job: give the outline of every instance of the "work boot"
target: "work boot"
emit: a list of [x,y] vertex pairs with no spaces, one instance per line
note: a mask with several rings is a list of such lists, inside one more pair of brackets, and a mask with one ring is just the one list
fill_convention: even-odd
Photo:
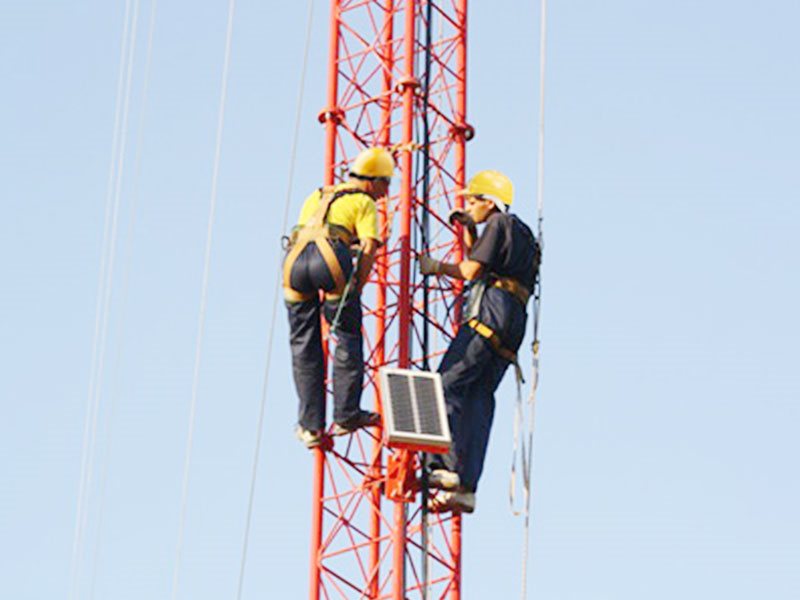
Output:
[[428,499],[428,510],[435,513],[439,513],[448,512],[469,514],[474,512],[476,505],[476,500],[474,492],[462,491],[444,491],[436,494]]
[[322,441],[322,432],[310,430],[304,428],[298,424],[295,431],[296,436],[307,448],[312,449],[319,446]]
[[460,485],[460,478],[458,473],[449,470],[438,468],[440,469],[433,469],[428,476],[428,486],[431,488],[446,490],[456,490]]
[[379,414],[371,411],[360,410],[355,416],[340,423],[334,423],[332,430],[332,435],[337,436],[345,435],[353,432],[361,428],[368,427],[377,426],[381,424],[381,418]]

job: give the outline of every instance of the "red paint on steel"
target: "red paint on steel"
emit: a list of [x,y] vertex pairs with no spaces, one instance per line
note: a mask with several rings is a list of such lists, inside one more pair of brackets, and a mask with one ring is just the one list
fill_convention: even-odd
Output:
[[337,63],[339,51],[339,8],[340,0],[331,0],[331,10],[330,33],[328,56],[328,76],[327,105],[324,117],[326,138],[324,162],[324,185],[333,185],[335,176],[337,128],[339,115],[338,98],[338,67]]
[[450,600],[460,600],[461,596],[461,566],[462,544],[462,515],[455,515],[452,521],[451,533],[453,565],[455,575],[452,582],[450,592]]
[[[400,163],[401,175],[400,208],[400,278],[398,311],[399,315],[399,367],[408,369],[410,356],[410,346],[409,341],[411,322],[410,270],[412,261],[411,252],[411,233],[413,182],[412,144],[414,131],[415,57],[415,28],[417,3],[406,0],[405,10],[404,43],[404,75],[399,91],[402,95],[402,129]],[[406,580],[405,570],[406,554],[406,505],[402,500],[396,500],[394,506],[393,565],[393,600],[404,600]],[[400,456],[404,457],[408,454],[401,451]]]
[[[420,88],[424,65],[424,38],[416,39],[415,30],[425,31],[426,0],[331,0],[327,95],[319,119],[324,126],[324,185],[340,182],[345,168],[363,148],[376,145],[393,148],[399,165],[392,195],[377,202],[382,243],[371,279],[363,294],[366,373],[363,406],[372,398],[375,410],[382,411],[377,374],[381,365],[419,367],[423,361],[420,350],[423,323],[429,323],[432,343],[426,358],[438,360],[457,327],[458,287],[447,281],[430,278],[427,314],[422,301],[423,281],[414,271],[421,242],[417,227],[422,217],[422,175],[413,171],[421,150],[420,118],[426,109],[431,126],[428,207],[432,233],[429,251],[450,262],[463,256],[460,240],[447,223],[448,210],[462,203],[453,193],[464,185],[465,148],[471,129],[466,123],[466,0],[431,0],[434,17],[429,103],[426,108]],[[378,429],[339,437],[313,453],[314,462],[310,599],[330,600],[354,597],[387,600],[422,599],[426,587],[430,598],[459,598],[460,589],[460,517],[430,515],[430,581],[423,581],[420,566],[422,530],[420,497],[416,490],[416,459],[413,453],[386,447]],[[391,502],[382,497],[392,484],[395,497],[406,502]],[[389,464],[400,468],[395,479],[390,479]]]
[[[393,0],[387,0],[381,39],[381,55],[383,63],[383,79],[380,102],[381,110],[381,124],[377,142],[384,147],[390,147],[391,141],[392,96],[394,59],[393,42],[394,4]],[[369,562],[370,566],[369,597],[374,598],[378,597],[380,589],[381,535],[381,487],[376,485],[371,492],[372,512],[370,516],[370,534],[371,540]],[[384,364],[386,343],[382,333],[386,328],[386,301],[388,268],[384,243],[381,248],[376,264],[375,270],[377,278],[375,307],[377,314],[375,331],[377,335],[375,358],[377,364]],[[380,439],[373,441],[373,452],[372,477],[380,478],[383,460],[382,443]],[[379,229],[382,239],[387,238],[388,218],[387,206],[389,201],[385,199],[379,206]],[[375,389],[375,401],[378,411],[383,415],[383,406],[378,388]]]
[[320,563],[318,554],[321,542],[322,532],[322,515],[323,511],[322,500],[324,485],[324,451],[320,448],[315,448],[313,452],[314,469],[312,495],[313,502],[312,509],[311,544],[311,556],[310,593],[308,597],[312,600],[320,600]]

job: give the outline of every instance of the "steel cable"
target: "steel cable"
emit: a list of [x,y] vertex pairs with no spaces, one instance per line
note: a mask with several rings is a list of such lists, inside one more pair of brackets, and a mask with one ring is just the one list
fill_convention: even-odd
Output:
[[[281,287],[281,259],[279,253],[275,288],[267,344],[267,348],[259,413],[248,502],[237,592],[237,600],[241,600],[242,596],[254,502],[265,412],[270,370],[277,309]],[[286,197],[281,231],[285,233],[288,225],[288,218],[293,188],[293,182],[301,118],[309,51],[312,33],[314,0],[309,0],[307,17],[306,34],[296,110],[293,138],[290,154],[290,159]]]
[[[149,87],[153,42],[158,0],[152,0],[148,31],[145,64],[140,101],[140,114],[136,140],[132,188],[132,196],[127,230],[123,277],[119,304],[120,320],[124,325],[127,303],[130,268],[139,194],[139,185],[141,170],[141,160],[146,109]],[[99,504],[97,514],[97,527],[89,596],[94,599],[98,569],[106,490],[113,437],[112,433],[118,401],[117,382],[121,362],[123,330],[121,325],[116,349],[110,405],[105,427],[107,443],[104,449],[99,496]]]
[[183,473],[178,534],[176,546],[171,596],[172,600],[177,598],[187,507],[189,478],[192,454],[200,370],[207,304],[211,251],[218,190],[218,184],[225,111],[227,96],[234,16],[235,12],[235,0],[229,0],[221,88],[217,122],[215,147],[211,185],[210,203],[206,237],[199,315],[195,351],[189,421]]
[[117,231],[116,220],[119,204],[119,183],[125,152],[125,133],[127,125],[127,111],[131,94],[130,77],[136,33],[136,16],[138,9],[138,0],[131,15],[131,0],[126,0],[119,62],[112,145],[107,182],[103,236],[96,300],[95,324],[92,345],[90,376],[83,436],[80,479],[71,557],[69,598],[77,597],[79,586],[80,567],[83,541],[88,515],[88,500],[90,493],[93,464],[94,443],[102,382],[108,315],[113,280],[114,258]]
[[[530,513],[531,499],[530,482],[532,466],[533,440],[535,425],[536,394],[539,380],[539,329],[541,309],[541,274],[538,273],[534,298],[532,377],[531,389],[528,401],[529,406],[527,440],[527,455],[524,459],[525,465],[524,481],[525,491],[525,510],[524,539],[522,556],[521,589],[521,600],[527,600],[527,591],[530,527]],[[539,97],[538,146],[537,171],[537,239],[542,250],[544,246],[543,237],[544,182],[545,98],[546,38],[547,28],[547,0],[540,0]]]

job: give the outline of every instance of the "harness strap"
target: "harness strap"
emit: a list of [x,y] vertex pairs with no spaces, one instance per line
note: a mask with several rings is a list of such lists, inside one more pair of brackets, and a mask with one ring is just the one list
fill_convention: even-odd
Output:
[[515,296],[523,305],[526,305],[531,295],[529,290],[520,283],[517,279],[510,277],[505,277],[493,275],[493,279],[492,286],[508,292]]
[[292,303],[296,303],[308,301],[314,297],[314,293],[302,293],[295,290],[289,287],[284,287],[284,297],[288,302]]
[[288,302],[299,302],[311,299],[314,293],[306,294],[294,290],[291,286],[291,273],[297,259],[308,244],[315,243],[334,281],[334,294],[341,294],[347,284],[340,264],[332,247],[330,240],[335,239],[348,243],[353,239],[350,233],[346,228],[335,225],[329,225],[325,222],[331,205],[336,199],[345,194],[347,190],[334,191],[333,187],[325,187],[320,189],[321,196],[316,210],[307,223],[293,234],[293,242],[284,262],[283,271],[283,278],[284,296]]
[[471,318],[466,324],[482,337],[488,341],[496,353],[513,364],[515,368],[518,383],[524,382],[521,368],[518,363],[516,353],[510,350],[504,346],[502,341],[495,331],[485,324],[475,318]]
[[[516,393],[515,414],[513,432],[514,441],[513,445],[512,462],[509,495],[513,515],[518,515],[522,512],[516,509],[517,456],[520,452],[522,467],[522,480],[526,503],[530,492],[530,466],[532,459],[532,424],[529,430],[528,439],[520,435],[524,418],[522,400],[522,385],[524,381],[521,368],[518,364],[516,354],[504,347],[497,333],[488,326],[474,318],[466,322],[474,331],[489,341],[495,351],[514,365],[516,372]],[[538,378],[538,358],[536,353],[534,359],[534,386],[531,393],[535,390]]]
[[344,289],[346,282],[343,271],[329,240],[324,236],[314,240],[319,251],[326,264],[335,284],[335,293],[341,293]]

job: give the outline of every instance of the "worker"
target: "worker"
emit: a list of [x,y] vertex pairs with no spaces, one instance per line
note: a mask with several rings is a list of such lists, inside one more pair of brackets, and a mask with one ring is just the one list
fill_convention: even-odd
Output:
[[[343,435],[361,428],[380,424],[379,414],[360,409],[364,366],[360,295],[372,268],[379,243],[376,201],[387,194],[395,165],[391,154],[384,148],[369,148],[358,155],[350,168],[348,180],[342,184],[320,188],[306,198],[296,226],[293,230],[283,268],[283,285],[290,330],[290,342],[294,380],[299,398],[299,415],[296,435],[309,449],[320,445],[326,424],[325,373],[321,333],[320,311],[335,332],[337,340],[333,361],[334,435]],[[355,266],[350,252],[358,247]],[[324,292],[324,301],[320,299],[320,292]]]
[[[468,258],[458,263],[440,262],[426,255],[419,257],[421,274],[444,276],[471,282],[463,320],[440,365],[452,441],[449,454],[432,456],[429,465],[429,486],[443,490],[431,498],[430,508],[435,511],[473,512],[475,508],[475,493],[483,468],[495,406],[494,394],[510,364],[514,364],[521,378],[515,355],[522,342],[527,320],[526,304],[534,289],[540,258],[540,248],[530,228],[515,215],[508,212],[513,200],[513,185],[509,178],[496,170],[478,172],[458,194],[465,198],[465,209],[452,211],[449,218],[452,225],[461,224]],[[482,233],[478,235],[477,226],[482,224]]]

